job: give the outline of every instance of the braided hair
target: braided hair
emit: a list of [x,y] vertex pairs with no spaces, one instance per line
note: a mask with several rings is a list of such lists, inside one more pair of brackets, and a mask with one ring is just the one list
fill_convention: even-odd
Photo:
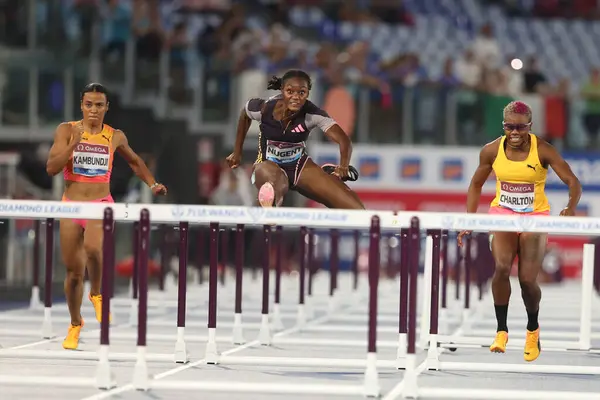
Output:
[[303,79],[307,81],[309,91],[312,87],[312,82],[310,76],[305,72],[301,70],[289,70],[281,77],[273,76],[269,81],[267,87],[268,90],[280,90],[284,87],[284,82],[291,78],[299,78]]

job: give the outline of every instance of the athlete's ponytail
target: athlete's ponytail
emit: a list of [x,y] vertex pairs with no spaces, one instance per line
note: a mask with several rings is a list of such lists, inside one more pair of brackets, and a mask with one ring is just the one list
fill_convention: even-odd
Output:
[[270,90],[281,90],[283,85],[282,86],[283,82],[282,78],[276,76],[272,76],[272,77],[268,82],[267,89]]

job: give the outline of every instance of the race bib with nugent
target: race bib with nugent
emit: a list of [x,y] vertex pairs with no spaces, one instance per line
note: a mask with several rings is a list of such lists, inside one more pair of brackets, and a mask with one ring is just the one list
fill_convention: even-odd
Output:
[[516,212],[533,212],[534,208],[535,195],[534,192],[534,183],[514,183],[504,182],[500,181],[500,191],[499,206],[509,209]]
[[102,176],[107,174],[109,170],[110,152],[109,146],[105,145],[86,143],[78,143],[73,152],[73,172],[76,174],[91,177]]
[[299,143],[291,143],[268,140],[266,148],[266,159],[274,162],[278,164],[284,164],[293,162],[297,161],[301,157],[305,150],[305,146],[303,142]]

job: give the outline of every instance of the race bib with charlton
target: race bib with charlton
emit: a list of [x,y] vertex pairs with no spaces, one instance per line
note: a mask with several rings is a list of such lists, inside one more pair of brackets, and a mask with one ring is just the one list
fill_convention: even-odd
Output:
[[301,157],[304,152],[305,148],[304,143],[291,143],[268,140],[266,150],[266,159],[272,161],[278,164],[283,164],[290,163],[296,161]]
[[500,196],[499,205],[517,212],[534,212],[534,202],[535,198],[534,193],[534,184],[500,182]]
[[103,176],[107,174],[109,169],[109,164],[110,154],[108,145],[103,145],[84,143],[78,143],[73,152],[73,172],[76,174],[88,177],[92,177]]

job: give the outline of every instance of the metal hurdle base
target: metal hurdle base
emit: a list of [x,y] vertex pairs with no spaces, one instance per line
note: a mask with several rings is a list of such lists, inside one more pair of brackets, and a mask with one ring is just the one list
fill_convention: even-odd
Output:
[[405,399],[439,398],[450,399],[461,399],[510,400],[521,400],[525,399],[540,400],[598,400],[598,393],[584,392],[550,391],[509,390],[487,389],[467,389],[445,388],[419,388],[417,392],[417,397],[412,397],[404,396]]
[[[455,348],[465,347],[469,348],[475,346],[488,347],[492,344],[494,336],[493,334],[486,337],[443,335],[437,335],[437,341],[446,347],[457,347]],[[579,341],[570,341],[548,340],[542,339],[543,350],[547,350],[551,349],[564,351],[581,350]],[[507,349],[522,349],[525,343],[525,339],[517,337],[516,339],[511,338],[507,347]]]
[[54,377],[29,375],[25,376],[19,375],[0,375],[0,386],[13,386],[11,385],[20,386],[38,386],[61,387],[79,387],[92,388],[96,386],[96,379],[93,378],[77,377],[70,376],[68,380],[58,376]]
[[[367,359],[338,359],[330,358],[278,357],[244,356],[220,356],[217,362],[211,362],[211,364],[236,365],[274,366],[306,367],[343,368],[365,368],[372,363]],[[375,364],[377,368],[396,369],[396,360],[376,360]]]
[[[0,357],[5,358],[38,359],[67,360],[76,360],[99,361],[101,357],[100,351],[77,351],[55,350],[39,350],[19,349],[15,350],[7,349],[2,349],[0,352]],[[137,353],[113,353],[107,353],[108,361],[137,361],[138,357]],[[174,354],[149,353],[144,356],[150,361],[161,362],[175,362]]]
[[578,366],[556,365],[527,364],[491,363],[461,362],[451,362],[439,361],[439,370],[444,371],[484,372],[520,373],[566,374],[567,375],[600,375],[600,367],[596,366]]
[[[381,365],[394,366],[393,362],[386,361],[382,363],[377,361],[375,353],[369,353],[366,360],[345,360],[354,364],[353,366],[365,367],[364,380],[363,385],[336,385],[306,384],[296,385],[287,383],[283,384],[269,383],[237,383],[233,385],[229,382],[181,381],[161,381],[153,380],[148,382],[147,388],[156,389],[166,389],[192,391],[240,393],[283,394],[328,395],[357,396],[375,398],[381,397],[377,367]],[[238,357],[224,356],[227,364],[250,365],[299,366],[320,367],[339,366],[341,360],[319,359],[293,359],[281,357]],[[361,361],[359,366],[357,361]]]
[[288,383],[283,384],[269,383],[257,383],[237,382],[233,385],[229,382],[178,381],[157,381],[155,380],[151,382],[151,389],[168,389],[180,391],[194,391],[234,393],[288,394],[297,394],[314,395],[321,394],[343,396],[364,396],[364,390],[362,386],[338,385],[318,385],[304,384],[296,385]]

